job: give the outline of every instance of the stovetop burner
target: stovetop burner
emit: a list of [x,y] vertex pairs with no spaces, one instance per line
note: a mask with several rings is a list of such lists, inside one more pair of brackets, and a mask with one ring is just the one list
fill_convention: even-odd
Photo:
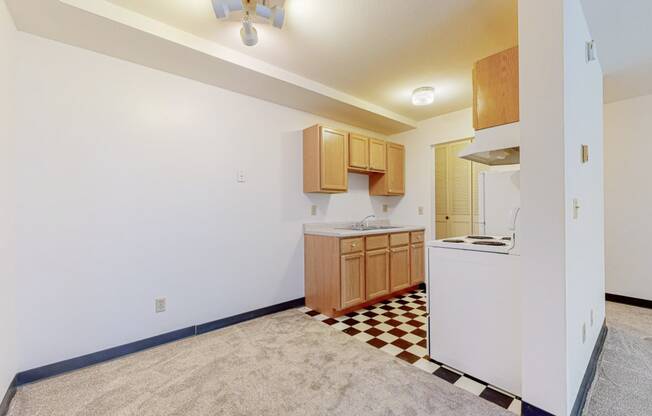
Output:
[[464,240],[456,239],[444,239],[443,242],[450,243],[462,243],[466,242]]
[[507,246],[507,244],[499,241],[475,241],[471,244],[477,245],[496,246]]
[[495,237],[487,236],[481,236],[472,235],[465,237],[469,239],[482,240],[493,240],[494,238]]

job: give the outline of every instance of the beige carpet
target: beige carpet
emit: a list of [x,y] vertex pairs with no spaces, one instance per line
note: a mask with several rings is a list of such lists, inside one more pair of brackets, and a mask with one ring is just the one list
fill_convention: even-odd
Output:
[[594,381],[588,395],[583,415],[588,416],[652,416],[652,310],[615,303],[607,302],[607,324],[609,329]]
[[312,319],[295,309],[145,351],[109,362],[19,388],[10,410],[9,416],[138,415],[177,415],[181,416],[206,415],[298,415],[385,415],[389,416],[446,415],[513,415],[503,409]]

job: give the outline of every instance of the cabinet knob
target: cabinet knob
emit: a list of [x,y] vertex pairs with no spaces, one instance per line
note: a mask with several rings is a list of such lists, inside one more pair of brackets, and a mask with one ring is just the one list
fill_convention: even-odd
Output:
[[446,216],[445,219],[448,220],[449,220],[449,216]]
[[352,243],[352,247],[356,247],[357,245],[357,243]]

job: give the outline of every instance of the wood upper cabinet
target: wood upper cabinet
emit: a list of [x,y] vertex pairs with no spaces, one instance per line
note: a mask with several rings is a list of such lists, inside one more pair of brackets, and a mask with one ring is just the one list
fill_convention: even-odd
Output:
[[372,174],[369,183],[371,195],[384,195],[388,196],[397,195],[404,195],[405,191],[405,150],[403,145],[387,142],[386,145],[386,155],[387,169],[384,174]]
[[519,76],[518,47],[514,47],[478,61],[474,64],[473,71],[473,121],[474,129],[478,130],[519,121]]
[[368,300],[385,295],[390,293],[389,268],[389,250],[385,248],[366,252],[366,296]]
[[341,279],[340,294],[341,292],[340,308],[343,309],[362,303],[365,299],[365,256],[363,252],[345,255],[341,255],[341,270],[340,275]]
[[348,168],[354,170],[367,170],[369,167],[369,139],[359,135],[351,133],[349,136],[349,159]]
[[346,192],[348,188],[348,133],[318,125],[303,130],[303,168],[304,192],[336,193],[341,192]]
[[385,172],[387,168],[387,146],[385,140],[373,139],[369,139],[369,169],[373,171],[381,172]]
[[349,137],[349,155],[348,168],[350,171],[362,173],[377,172],[385,172],[387,168],[387,146],[384,140],[368,138],[350,132]]

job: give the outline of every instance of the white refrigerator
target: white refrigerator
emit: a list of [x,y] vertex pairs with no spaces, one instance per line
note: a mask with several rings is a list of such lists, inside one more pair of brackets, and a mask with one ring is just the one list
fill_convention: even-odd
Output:
[[513,223],[514,219],[514,210],[520,208],[520,170],[509,170],[505,171],[487,171],[479,173],[478,178],[478,229],[481,235],[500,236],[507,236],[512,234]]

